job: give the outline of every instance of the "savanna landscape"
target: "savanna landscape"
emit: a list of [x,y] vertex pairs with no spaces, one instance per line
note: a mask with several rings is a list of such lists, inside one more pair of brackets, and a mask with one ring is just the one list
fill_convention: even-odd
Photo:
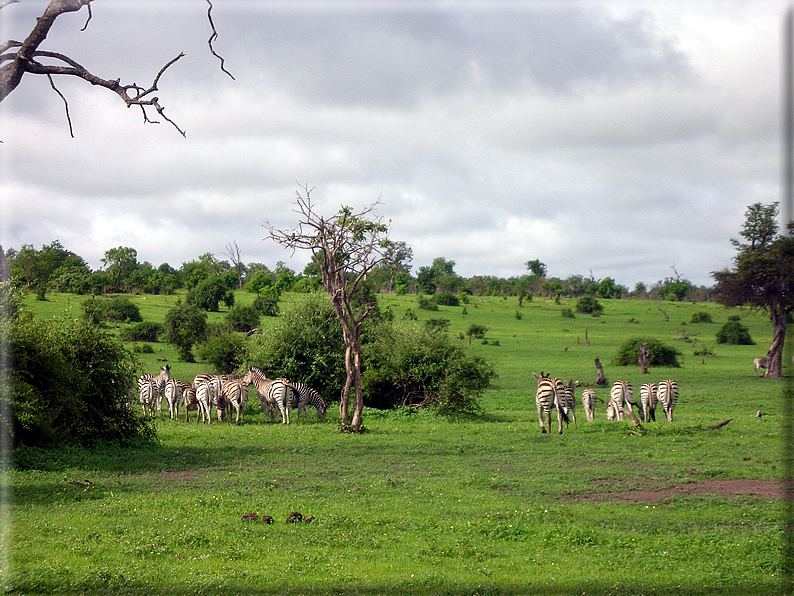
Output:
[[[266,423],[257,396],[248,399],[244,426],[168,419],[167,412],[155,418],[156,443],[22,450],[6,477],[8,548],[1,578],[9,593],[130,594],[769,594],[781,591],[784,537],[782,492],[784,380],[758,377],[752,363],[772,341],[772,328],[765,313],[705,303],[603,298],[601,315],[569,314],[576,300],[533,297],[471,296],[467,303],[430,312],[417,307],[417,295],[379,294],[379,307],[392,313],[397,325],[421,325],[429,319],[449,319],[445,333],[468,352],[491,361],[496,375],[479,399],[479,412],[463,416],[439,416],[424,408],[365,409],[361,434],[340,433],[335,397],[330,394],[327,420],[319,421],[312,408],[308,422]],[[559,434],[541,434],[534,401],[536,373],[543,371],[593,387],[599,357],[608,383],[625,378],[635,386],[672,377],[681,389],[673,423],[658,410],[656,422],[606,421],[604,402],[598,403],[594,422],[586,422],[577,387],[577,421]],[[678,350],[680,367],[650,366],[649,373],[612,363],[621,343],[632,336],[654,338]],[[152,353],[135,352],[143,371],[154,373],[167,361],[173,378],[190,380],[208,364],[182,362],[171,343],[154,342]],[[77,317],[82,296],[50,293],[44,302],[29,294],[23,302],[41,319]],[[162,322],[183,291],[173,295],[131,295],[145,321]],[[716,344],[715,335],[730,316],[738,315],[757,345]],[[286,292],[279,303],[283,314],[300,303],[303,295]],[[473,324],[487,329],[480,340],[466,334]],[[237,304],[253,301],[252,293],[236,291]],[[263,335],[279,317],[262,318]],[[609,386],[596,388],[599,399],[608,400]],[[286,523],[291,513],[301,513],[304,522]],[[222,306],[208,317],[219,320],[227,309]],[[104,330],[116,335],[125,323]],[[792,375],[788,355],[784,374]]]

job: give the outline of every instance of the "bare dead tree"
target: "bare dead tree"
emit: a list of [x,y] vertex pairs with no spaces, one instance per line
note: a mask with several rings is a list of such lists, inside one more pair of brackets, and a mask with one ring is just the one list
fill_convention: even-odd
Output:
[[[316,213],[311,197],[312,189],[305,185],[297,192],[296,211],[300,218],[297,229],[278,230],[268,222],[264,224],[269,233],[269,238],[286,248],[310,250],[320,268],[322,284],[328,295],[342,327],[345,346],[346,383],[341,392],[340,407],[341,427],[343,431],[350,429],[356,433],[361,432],[363,405],[361,382],[361,327],[366,318],[370,316],[376,305],[374,301],[366,299],[361,292],[368,273],[388,259],[388,227],[374,211],[380,200],[356,212],[345,206],[334,216],[326,218]],[[352,421],[349,416],[350,389],[354,389],[355,397]]]
[[594,361],[597,371],[597,378],[594,385],[601,386],[606,386],[606,381],[604,373],[603,368],[598,357],[595,357]]
[[231,243],[227,242],[226,247],[227,252],[224,254],[229,258],[236,270],[238,279],[238,289],[243,290],[243,275],[244,265],[241,258],[241,252],[235,240]]
[[[160,123],[151,116],[152,110],[169,123],[184,137],[185,133],[175,122],[165,115],[165,110],[155,92],[159,90],[158,86],[160,79],[168,68],[185,56],[181,53],[169,61],[161,68],[147,88],[134,83],[123,85],[119,79],[106,79],[96,75],[70,57],[62,53],[39,49],[59,16],[86,8],[88,15],[82,30],[86,29],[92,18],[91,3],[95,0],[50,0],[42,15],[24,41],[8,40],[0,44],[0,103],[17,88],[25,74],[43,75],[48,78],[51,86],[64,102],[70,133],[74,137],[67,99],[57,88],[53,79],[54,75],[72,76],[80,78],[96,86],[103,87],[117,94],[128,107],[139,106],[145,123]],[[209,5],[208,18],[212,33],[208,43],[212,54],[220,59],[222,72],[232,76],[225,68],[223,59],[216,53],[212,44],[218,36],[211,14],[213,8],[211,0],[207,0]],[[5,0],[0,5],[1,9],[20,0]]]
[[638,349],[638,362],[641,368],[641,374],[647,374],[650,357],[650,352],[647,346],[647,343],[642,343]]

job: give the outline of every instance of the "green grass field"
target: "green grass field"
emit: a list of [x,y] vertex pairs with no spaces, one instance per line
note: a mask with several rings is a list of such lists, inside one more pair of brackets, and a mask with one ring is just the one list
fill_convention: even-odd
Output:
[[[464,307],[442,307],[438,313],[418,310],[413,297],[381,296],[399,320],[410,307],[421,319],[448,318],[453,337],[475,323],[487,326],[487,342],[462,340],[473,353],[490,358],[499,376],[481,401],[484,413],[476,419],[446,420],[426,413],[364,411],[367,432],[359,436],[338,433],[338,415],[332,406],[327,421],[289,425],[265,424],[257,399],[249,400],[245,426],[157,421],[159,446],[25,452],[25,468],[6,474],[10,492],[8,549],[0,584],[10,593],[125,594],[774,594],[780,592],[783,501],[760,490],[781,478],[783,449],[781,434],[783,380],[755,378],[751,360],[766,353],[772,330],[766,316],[716,305],[603,299],[604,315],[562,318],[561,309],[575,304],[536,298],[519,309],[516,298],[474,298]],[[593,358],[600,357],[610,383],[623,377],[633,384],[675,378],[682,391],[672,424],[661,413],[637,435],[630,422],[607,422],[601,403],[594,422],[586,423],[580,405],[577,424],[562,435],[541,435],[534,403],[534,372],[551,371],[554,375],[591,383],[597,378]],[[633,335],[654,337],[681,350],[682,368],[654,368],[644,377],[637,368],[611,365],[620,341]],[[175,377],[190,380],[207,365],[179,363],[171,346],[154,343],[155,354],[143,354],[146,371],[156,372],[166,358]],[[716,345],[715,334],[730,314],[740,314],[757,346]],[[77,316],[80,297],[53,294],[48,302],[27,301],[41,317]],[[161,321],[176,297],[137,296],[145,320]],[[240,519],[249,511],[274,517],[273,525]],[[315,518],[311,523],[285,524],[293,510]],[[689,323],[696,311],[709,311],[714,323]],[[692,340],[713,350],[714,356],[693,356]],[[705,428],[728,418],[733,421],[716,431]],[[749,493],[740,480],[755,480]],[[240,292],[238,303],[252,298]],[[683,328],[690,340],[678,340]]]

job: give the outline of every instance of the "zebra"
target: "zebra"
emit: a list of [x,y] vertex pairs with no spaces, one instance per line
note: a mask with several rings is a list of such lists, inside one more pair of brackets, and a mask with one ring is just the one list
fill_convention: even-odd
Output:
[[249,385],[254,384],[261,402],[265,416],[265,420],[267,423],[269,414],[272,414],[275,420],[275,413],[274,408],[278,407],[282,416],[282,424],[289,424],[289,406],[292,400],[290,393],[295,391],[290,382],[285,379],[268,379],[265,375],[259,368],[252,366],[248,370],[242,380],[245,385]]
[[673,411],[677,403],[679,392],[678,384],[673,380],[667,378],[666,380],[660,381],[658,385],[658,398],[662,405],[668,422],[673,422]]
[[168,379],[165,384],[165,390],[164,392],[167,403],[168,401],[169,415],[169,419],[176,420],[178,417],[178,412],[179,402],[182,396],[182,387],[181,382],[175,379]]
[[[623,380],[619,380],[613,384],[610,393],[610,402],[607,409],[607,419],[610,420],[616,418],[622,422],[624,417],[623,410],[625,404],[628,408],[632,412],[632,405],[635,405],[633,401],[633,390],[630,382]],[[614,416],[610,419],[610,406],[614,412]]]
[[217,405],[217,411],[218,421],[220,422],[225,409],[225,405],[231,405],[236,411],[236,425],[244,424],[244,410],[248,392],[248,387],[240,378],[224,380],[221,389]]
[[760,358],[755,358],[753,362],[755,375],[758,376],[757,373],[760,368],[766,370],[768,363],[768,357],[762,357]]
[[[140,376],[138,380],[139,398],[143,404],[142,398],[140,397],[142,386],[145,382],[150,380],[153,381],[156,387],[156,392],[152,397],[152,402],[148,404],[151,410],[151,415],[155,415],[153,410],[155,405],[159,413],[161,410],[161,401],[165,386],[165,382],[170,378],[170,365],[167,364],[160,368],[159,374],[155,375],[150,373],[146,373]],[[145,406],[144,408],[144,415],[145,413]]]
[[640,405],[639,403],[640,419],[643,422],[655,421],[655,411],[658,399],[657,398],[657,386],[653,383],[644,383],[640,389]]
[[182,400],[185,407],[186,422],[189,422],[189,412],[193,410],[197,411],[196,421],[199,422],[199,414],[203,419],[204,413],[197,398],[196,391],[191,383],[184,381],[178,381],[181,389]]
[[[218,405],[221,388],[223,380],[223,376],[209,373],[201,373],[194,378],[194,382],[193,384],[197,391],[200,385],[205,384],[209,387],[206,393],[207,399],[207,406],[206,413],[209,417],[210,409],[214,406],[218,410]],[[223,412],[219,413],[219,421],[222,416]]]
[[195,387],[196,402],[201,413],[202,423],[211,424],[210,409],[212,402],[212,390],[210,384],[206,382],[199,382]]
[[148,379],[140,378],[138,381],[139,395],[139,399],[144,416],[150,415],[151,416],[155,416],[155,410],[159,392],[158,384],[152,379]]
[[575,411],[575,386],[573,381],[571,378],[566,385],[558,380],[557,387],[558,408],[562,408],[566,415],[566,429],[568,425],[568,420],[572,419],[575,427],[577,427]]
[[327,404],[320,394],[314,389],[300,382],[290,382],[291,387],[294,389],[291,406],[298,410],[297,417],[297,422],[301,421],[299,419],[302,411],[307,422],[308,420],[307,406],[312,405],[315,407],[318,419],[323,421],[326,418]]
[[562,424],[564,419],[567,425],[568,420],[565,411],[561,408],[557,399],[558,378],[550,378],[549,373],[545,373],[541,370],[541,375],[533,374],[537,381],[538,385],[535,399],[538,413],[538,419],[543,433],[551,433],[551,411],[552,407],[556,407],[558,414],[558,433],[562,435],[563,429]]
[[586,416],[586,421],[593,421],[594,419],[596,402],[597,399],[595,390],[591,389],[585,389],[582,394],[582,403]]

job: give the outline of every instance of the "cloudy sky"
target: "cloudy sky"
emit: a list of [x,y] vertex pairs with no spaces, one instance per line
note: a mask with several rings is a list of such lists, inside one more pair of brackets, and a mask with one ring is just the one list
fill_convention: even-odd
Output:
[[[121,245],[136,248],[139,261],[176,266],[209,251],[222,259],[228,242],[237,241],[244,261],[303,268],[309,255],[288,252],[265,238],[264,221],[286,229],[296,225],[295,190],[308,183],[321,213],[332,214],[345,204],[358,209],[381,198],[379,213],[391,222],[391,239],[407,242],[414,250],[413,272],[440,256],[455,261],[459,275],[522,275],[527,261],[540,258],[554,277],[578,274],[611,277],[632,288],[636,282],[653,283],[677,272],[694,283],[711,285],[710,272],[730,265],[734,251],[728,239],[738,234],[747,204],[781,201],[781,56],[785,1],[460,1],[338,2],[215,0],[216,46],[236,80],[223,75],[208,48],[207,3],[200,0],[95,0],[89,28],[82,32],[86,11],[61,16],[41,49],[66,53],[100,77],[148,85],[161,66],[182,51],[187,55],[164,74],[157,94],[169,117],[188,133],[185,139],[170,124],[144,125],[139,110],[126,108],[116,95],[76,79],[56,82],[68,100],[76,138],[70,138],[63,103],[44,78],[30,75],[0,106],[0,243],[5,248],[31,244],[37,248],[56,239],[99,269],[104,251]],[[24,39],[47,2],[23,0],[0,10],[2,39]]]

